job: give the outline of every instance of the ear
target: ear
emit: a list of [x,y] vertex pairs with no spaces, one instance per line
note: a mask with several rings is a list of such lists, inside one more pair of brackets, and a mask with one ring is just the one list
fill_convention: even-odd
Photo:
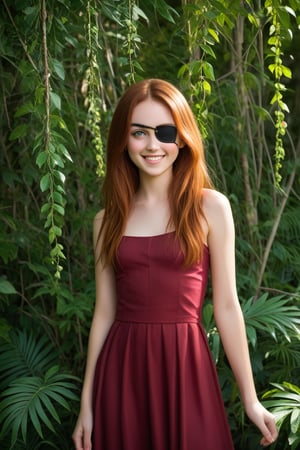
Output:
[[184,148],[186,144],[185,143],[182,139],[179,139],[178,146],[179,150]]

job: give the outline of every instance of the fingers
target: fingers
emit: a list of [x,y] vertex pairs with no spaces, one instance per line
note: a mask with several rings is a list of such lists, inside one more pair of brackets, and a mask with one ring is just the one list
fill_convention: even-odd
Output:
[[83,437],[82,433],[76,430],[74,430],[72,437],[73,443],[74,441],[75,449],[78,450],[84,450],[82,439]]
[[246,411],[251,421],[258,427],[261,432],[263,436],[260,442],[261,446],[267,446],[273,443],[277,439],[278,435],[278,431],[277,429],[274,415],[269,412],[269,411],[265,409],[261,403],[257,401],[248,405]]
[[263,437],[261,441],[261,445],[266,446],[270,445],[271,444],[277,439],[278,435],[278,431],[276,426],[275,417],[271,414],[267,412],[264,422],[263,426],[261,428],[261,432],[262,430]]
[[84,437],[84,450],[90,450],[92,449],[91,438],[91,432],[85,432]]
[[75,428],[74,432],[72,436],[72,437],[75,447],[76,450],[92,450],[91,437],[91,432],[88,431],[81,428]]

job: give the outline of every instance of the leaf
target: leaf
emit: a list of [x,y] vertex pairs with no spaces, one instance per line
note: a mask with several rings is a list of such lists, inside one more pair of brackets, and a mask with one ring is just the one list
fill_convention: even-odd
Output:
[[300,388],[297,386],[287,382],[283,382],[283,384],[275,383],[271,384],[276,388],[265,393],[263,397],[269,399],[263,402],[267,408],[270,408],[275,417],[278,429],[279,429],[285,420],[290,416],[290,433],[289,440],[296,442],[296,439],[299,438],[300,424]]
[[209,63],[206,61],[204,61],[203,64],[203,70],[206,77],[210,80],[214,81],[215,79],[213,66]]
[[275,64],[271,64],[268,66],[268,70],[269,69],[271,73],[274,73],[274,71],[276,67],[276,65]]
[[20,117],[30,113],[34,112],[35,109],[31,101],[20,106],[16,111],[14,115],[15,118]]
[[285,77],[291,79],[292,77],[292,73],[291,69],[283,65],[281,65],[282,72]]
[[288,13],[296,18],[297,18],[296,12],[290,7],[288,6],[283,6],[283,7]]
[[258,28],[260,24],[259,19],[256,15],[249,13],[248,14],[248,19],[251,24]]
[[57,203],[64,206],[65,202],[64,198],[63,197],[60,192],[54,191],[53,193],[53,197],[56,203]]
[[72,160],[72,158],[70,154],[66,148],[63,144],[59,143],[58,146],[58,148],[65,158],[67,158],[70,162],[74,162]]
[[255,348],[257,343],[257,335],[255,327],[248,325],[247,324],[246,328],[248,340],[249,340],[253,348]]
[[269,35],[273,35],[276,31],[276,29],[274,25],[272,24],[269,29]]
[[11,141],[16,140],[22,138],[26,135],[28,130],[28,126],[25,124],[21,124],[19,125],[13,129],[9,136],[9,140]]
[[202,85],[205,92],[209,95],[211,94],[211,87],[210,83],[206,80],[203,80]]
[[163,0],[154,0],[154,5],[156,12],[166,19],[167,20],[172,23],[175,24],[175,21],[172,14],[177,15],[175,16],[179,17],[179,15],[177,11],[169,5]]
[[51,208],[51,204],[50,203],[47,203],[43,204],[41,208],[41,212],[42,214],[46,214],[50,209]]
[[300,387],[297,386],[289,382],[284,381],[283,384],[283,385],[285,389],[289,389],[290,391],[294,392],[299,395],[299,404],[300,402]]
[[53,209],[57,211],[60,215],[64,216],[65,212],[64,206],[63,208],[62,206],[55,203],[53,205]]
[[220,42],[218,34],[214,29],[210,28],[208,28],[208,30],[209,34],[213,37],[216,42],[218,43]]
[[65,176],[61,171],[55,170],[54,169],[53,173],[56,178],[63,183],[65,182]]
[[57,352],[46,336],[39,336],[35,337],[31,334],[24,331],[12,331],[9,336],[9,342],[0,341],[0,351],[1,355],[0,376],[1,381],[0,386],[0,391],[7,387],[10,382],[19,377],[36,375],[37,376],[41,374],[47,367],[55,362],[57,357]]
[[7,280],[2,277],[1,279],[0,277],[0,294],[16,294],[17,292],[12,284]]
[[138,17],[142,17],[149,25],[149,20],[145,13],[138,7],[136,3],[133,3],[133,12],[132,10],[133,19],[137,21],[140,18]]
[[216,59],[216,55],[214,51],[211,47],[212,46],[210,46],[206,44],[200,44],[200,48],[206,53],[211,56],[215,59]]
[[253,105],[253,108],[254,110],[258,115],[261,119],[266,120],[272,120],[272,118],[269,111],[266,109],[262,107],[257,105]]
[[48,173],[42,177],[42,178],[40,182],[40,188],[42,192],[44,192],[49,189],[51,182],[51,175]]
[[46,151],[41,151],[38,155],[36,159],[36,163],[40,169],[43,165],[44,165],[47,160],[48,155]]
[[270,298],[269,299],[267,294],[263,294],[257,301],[253,302],[252,298],[243,304],[243,311],[247,328],[251,326],[258,330],[267,331],[273,338],[277,338],[275,332],[278,331],[289,341],[289,331],[297,332],[300,324],[300,310],[296,306],[288,304],[289,300],[288,298],[281,296]]
[[[67,132],[71,135],[69,131],[66,123],[63,119],[63,118],[58,115],[54,114],[51,114],[50,118],[52,127],[55,128],[57,127],[57,125],[62,129]],[[52,132],[52,135],[54,135],[54,129]],[[61,134],[59,137],[61,138]]]
[[55,239],[57,235],[58,236],[60,237],[62,235],[62,231],[61,228],[60,228],[55,225],[49,229],[49,235],[50,237],[50,232],[52,233],[54,237],[52,241],[50,242],[52,243],[54,239]]
[[64,168],[64,163],[61,157],[56,153],[53,155],[52,155],[51,161],[52,159],[52,164],[53,168],[55,166],[61,167],[59,168]]
[[70,36],[64,36],[65,41],[69,44],[75,48],[76,48],[78,44],[78,40],[74,37],[69,35]]
[[44,377],[27,377],[19,378],[11,383],[9,387],[2,394],[3,400],[0,406],[0,420],[4,422],[3,427],[4,434],[10,429],[12,433],[12,446],[16,441],[18,436],[21,432],[24,442],[26,442],[27,438],[29,420],[38,434],[43,438],[43,434],[42,423],[54,433],[55,429],[52,419],[57,423],[62,423],[55,407],[56,402],[63,408],[70,411],[69,399],[78,401],[78,397],[74,392],[77,388],[75,382],[76,378],[66,374],[57,373],[57,365],[54,370],[49,370]]
[[56,237],[56,235],[54,231],[53,227],[50,227],[48,232],[49,242],[51,244],[55,241]]
[[59,95],[53,92],[50,92],[50,97],[52,105],[59,110],[61,110],[61,99]]
[[[56,59],[52,59],[52,61],[53,67],[55,72],[61,80],[64,80],[65,78],[65,72],[64,67],[62,63]],[[60,109],[59,107],[58,109]]]
[[36,14],[38,12],[38,8],[35,6],[31,6],[33,7],[27,7],[23,10],[24,14],[29,15]]

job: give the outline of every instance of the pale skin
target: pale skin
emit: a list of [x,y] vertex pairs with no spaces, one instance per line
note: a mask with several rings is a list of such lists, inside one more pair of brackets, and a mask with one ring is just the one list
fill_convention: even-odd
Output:
[[[261,445],[268,446],[277,439],[277,432],[274,416],[265,409],[257,398],[251,367],[243,317],[237,294],[235,272],[235,238],[234,225],[230,205],[225,196],[213,190],[203,189],[202,204],[206,222],[202,224],[205,230],[206,240],[210,253],[214,315],[226,354],[238,384],[246,413],[250,419],[262,433]],[[140,175],[140,185],[126,227],[125,234],[133,236],[148,236],[166,233],[170,211],[167,193],[172,176],[172,166],[180,150],[181,142],[177,140],[178,146],[174,143],[163,143],[158,141],[152,129],[141,129],[131,127],[128,143],[128,152],[131,159],[138,168]],[[76,450],[92,450],[91,437],[93,424],[92,403],[92,389],[95,367],[97,359],[115,316],[116,300],[113,269],[98,262],[95,269],[96,283],[96,298],[95,309],[90,332],[87,361],[81,399],[81,409],[73,435]],[[149,99],[137,105],[133,112],[132,123],[144,124],[154,128],[162,124],[174,124],[172,114],[166,106],[156,101]],[[96,262],[101,248],[101,241],[96,245],[98,235],[103,215],[102,211],[96,215],[94,222],[94,245]]]

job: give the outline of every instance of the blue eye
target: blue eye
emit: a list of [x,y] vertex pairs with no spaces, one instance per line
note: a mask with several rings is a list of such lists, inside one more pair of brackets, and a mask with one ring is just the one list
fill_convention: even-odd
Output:
[[145,134],[145,131],[141,130],[137,130],[133,132],[132,131],[132,135],[135,137],[138,137],[145,136],[146,132]]

